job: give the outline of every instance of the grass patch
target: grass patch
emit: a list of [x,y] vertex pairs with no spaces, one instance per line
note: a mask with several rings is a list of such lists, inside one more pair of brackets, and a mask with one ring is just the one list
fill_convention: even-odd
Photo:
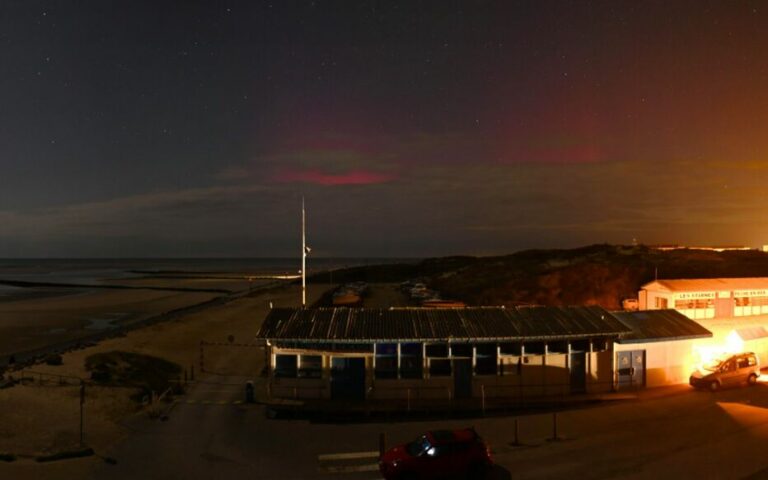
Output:
[[170,387],[174,381],[180,377],[182,370],[179,365],[162,358],[136,353],[120,351],[111,351],[92,355],[86,358],[85,367],[91,374],[91,378],[96,384],[106,385],[136,387],[141,391],[135,398],[139,398],[153,391],[160,394]]

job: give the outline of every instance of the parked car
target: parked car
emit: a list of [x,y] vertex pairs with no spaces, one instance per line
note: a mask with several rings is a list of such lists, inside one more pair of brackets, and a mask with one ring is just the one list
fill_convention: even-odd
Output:
[[472,479],[483,478],[492,464],[491,449],[472,427],[467,429],[430,431],[418,437],[415,441],[394,447],[383,454],[379,462],[379,469],[384,478],[388,480],[422,479],[452,477],[460,475]]
[[744,353],[734,354],[721,356],[709,364],[704,366],[695,372],[690,376],[689,383],[694,387],[707,388],[712,391],[716,391],[725,386],[730,386],[742,384],[754,385],[760,375],[760,370],[758,358],[753,352],[746,352]]

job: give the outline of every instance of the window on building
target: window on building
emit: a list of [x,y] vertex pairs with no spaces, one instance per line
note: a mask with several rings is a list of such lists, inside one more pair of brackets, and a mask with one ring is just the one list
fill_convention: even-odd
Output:
[[398,367],[397,360],[397,344],[376,344],[375,349],[375,365],[374,376],[378,379],[388,379],[397,378]]
[[568,342],[560,341],[562,342],[549,342],[547,345],[547,349],[548,353],[568,353]]
[[589,350],[589,341],[587,340],[577,340],[571,342],[570,345],[571,352],[588,352]]
[[426,347],[426,354],[428,358],[448,358],[448,344],[427,344]]
[[530,343],[525,343],[524,345],[525,355],[543,355],[545,351],[545,344],[542,342],[532,342]]
[[735,304],[737,307],[750,306],[750,297],[735,297],[734,300],[735,300]]
[[514,363],[503,363],[501,366],[501,375],[519,375],[522,373],[523,361],[523,357],[518,357]]
[[499,343],[500,353],[503,355],[510,355],[521,356],[522,343]]
[[297,355],[276,354],[275,361],[274,376],[282,378],[293,378],[297,377]]
[[472,345],[468,344],[451,344],[451,357],[456,358],[472,358]]
[[598,339],[596,339],[592,340],[592,351],[595,352],[603,352],[609,349],[609,343],[608,339],[602,338]]
[[655,297],[655,308],[660,309],[667,309],[668,307],[668,299],[661,297]]
[[496,375],[498,363],[497,358],[497,348],[496,344],[479,344],[475,346],[476,351],[475,372],[478,375]]
[[322,355],[301,355],[299,358],[299,362],[298,377],[303,378],[321,378],[322,374]]
[[451,360],[447,359],[440,359],[434,358],[429,360],[429,373],[431,377],[450,376],[452,373],[451,364]]
[[768,297],[762,296],[763,297],[757,296],[759,297],[751,297],[751,302],[753,306],[767,306],[768,304]]
[[423,378],[423,373],[422,344],[416,343],[405,343],[400,345],[400,374],[401,378]]

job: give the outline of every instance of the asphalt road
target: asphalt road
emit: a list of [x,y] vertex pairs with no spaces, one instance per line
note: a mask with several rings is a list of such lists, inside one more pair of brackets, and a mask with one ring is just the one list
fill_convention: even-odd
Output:
[[117,460],[117,465],[101,464],[92,471],[91,478],[109,480],[132,479],[209,479],[213,478],[306,479],[379,479],[374,467],[379,433],[384,432],[390,444],[408,441],[424,430],[472,425],[492,444],[499,467],[493,472],[493,478],[558,478],[577,475],[581,478],[744,478],[752,475],[759,479],[768,469],[768,384],[711,393],[677,389],[664,396],[651,391],[641,399],[558,413],[558,440],[552,440],[552,416],[549,412],[519,417],[520,446],[512,445],[515,418],[507,417],[464,420],[353,424],[347,425],[314,423],[305,420],[267,419],[261,406],[232,403],[242,400],[244,377],[210,377],[198,385],[170,412],[170,418],[163,422],[140,417],[131,426],[135,431],[107,454]]

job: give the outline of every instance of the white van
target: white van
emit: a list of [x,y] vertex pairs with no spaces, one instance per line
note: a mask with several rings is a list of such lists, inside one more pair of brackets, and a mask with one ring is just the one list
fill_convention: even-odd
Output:
[[731,386],[744,384],[751,385],[755,385],[760,374],[759,362],[756,355],[751,352],[727,355],[720,357],[714,361],[698,370],[690,376],[689,383],[694,387],[699,387],[706,388],[712,391],[716,391],[725,386]]

